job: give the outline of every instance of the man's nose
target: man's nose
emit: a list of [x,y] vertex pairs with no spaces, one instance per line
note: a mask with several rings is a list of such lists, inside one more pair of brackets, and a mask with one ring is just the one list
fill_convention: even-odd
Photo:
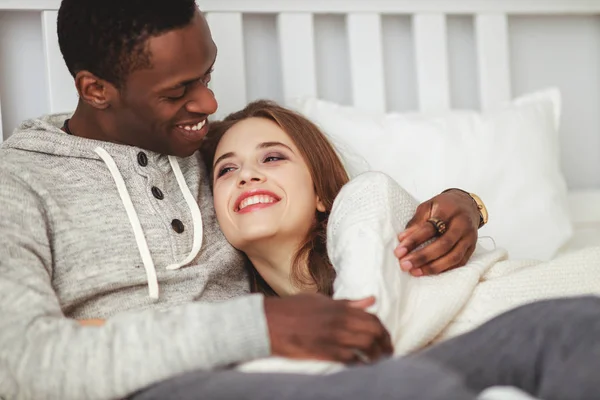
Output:
[[218,104],[216,99],[212,90],[205,86],[199,85],[195,89],[193,93],[193,97],[186,103],[185,108],[189,113],[210,115],[215,113],[218,108]]

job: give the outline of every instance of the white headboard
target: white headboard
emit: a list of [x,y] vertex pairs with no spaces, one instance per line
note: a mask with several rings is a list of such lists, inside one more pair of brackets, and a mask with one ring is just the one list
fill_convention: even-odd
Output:
[[[351,78],[351,89],[354,105],[377,111],[386,110],[386,88],[382,42],[382,15],[409,15],[412,19],[419,109],[424,111],[450,108],[450,87],[446,21],[449,15],[470,15],[474,17],[480,107],[485,110],[511,98],[511,71],[507,18],[516,15],[600,15],[600,1],[596,0],[198,0],[199,5],[206,14],[219,49],[219,55],[212,84],[220,99],[220,115],[241,108],[247,101],[247,75],[245,70],[243,14],[275,14],[277,19],[279,49],[281,58],[282,82],[285,98],[307,95],[317,95],[317,82],[313,17],[318,14],[338,14],[346,16]],[[43,40],[50,112],[72,110],[77,101],[71,78],[64,64],[58,46],[55,23],[60,0],[0,0],[0,10],[26,10],[39,11],[41,15]]]
[[[402,15],[411,19],[411,35],[414,54],[416,109],[427,111],[451,108],[451,86],[447,28],[450,16],[469,16],[473,18],[473,32],[475,47],[476,72],[472,78],[476,82],[478,103],[480,109],[488,109],[513,97],[513,63],[510,57],[509,19],[515,16],[591,16],[600,15],[600,1],[596,0],[198,0],[199,6],[206,14],[219,50],[219,55],[211,84],[219,99],[219,116],[241,108],[253,97],[248,92],[253,83],[247,68],[248,39],[245,35],[244,20],[246,16],[269,14],[275,18],[277,48],[271,53],[276,54],[279,73],[269,78],[280,82],[283,99],[307,95],[319,95],[317,48],[319,44],[315,34],[315,19],[326,14],[344,16],[351,101],[355,106],[374,111],[389,110],[389,71],[385,71],[385,50],[383,44],[383,21],[387,16]],[[26,10],[40,13],[42,43],[47,99],[47,112],[72,111],[77,101],[72,79],[64,65],[57,43],[56,18],[60,0],[0,0],[0,12]],[[600,177],[583,191],[579,191],[572,196],[575,221],[600,220]],[[599,167],[595,174],[600,176],[600,145],[588,165]],[[2,109],[0,104],[0,141],[2,137]],[[566,160],[575,166],[579,160]],[[595,132],[598,137],[596,143],[600,144],[600,132]],[[575,64],[573,74],[578,72]],[[600,98],[600,86],[597,91]]]

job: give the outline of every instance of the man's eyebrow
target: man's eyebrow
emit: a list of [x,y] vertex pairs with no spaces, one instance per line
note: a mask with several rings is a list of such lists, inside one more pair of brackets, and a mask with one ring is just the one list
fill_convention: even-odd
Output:
[[217,59],[214,60],[212,64],[201,76],[183,81],[176,84],[172,86],[163,88],[162,90],[172,90],[180,88],[196,82],[198,81],[207,75],[213,70],[216,60]]

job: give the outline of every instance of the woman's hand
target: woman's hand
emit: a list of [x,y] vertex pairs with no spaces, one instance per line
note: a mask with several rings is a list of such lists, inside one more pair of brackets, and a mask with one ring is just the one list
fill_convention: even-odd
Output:
[[[459,190],[453,189],[440,194],[419,205],[414,217],[407,225],[407,229],[398,236],[399,244],[395,251],[395,255],[399,259],[401,268],[414,276],[433,275],[455,268],[464,266],[474,251],[477,239],[480,220],[480,214],[476,203],[467,193]],[[446,223],[446,232],[436,238],[438,233],[434,225],[427,221],[431,218],[436,218]],[[435,240],[416,250],[416,248],[435,237]]]

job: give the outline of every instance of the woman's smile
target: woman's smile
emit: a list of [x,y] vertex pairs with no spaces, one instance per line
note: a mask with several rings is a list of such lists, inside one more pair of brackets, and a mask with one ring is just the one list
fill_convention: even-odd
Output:
[[243,214],[263,209],[274,205],[280,201],[280,197],[271,192],[264,190],[251,190],[241,194],[236,201],[234,209],[237,213]]

